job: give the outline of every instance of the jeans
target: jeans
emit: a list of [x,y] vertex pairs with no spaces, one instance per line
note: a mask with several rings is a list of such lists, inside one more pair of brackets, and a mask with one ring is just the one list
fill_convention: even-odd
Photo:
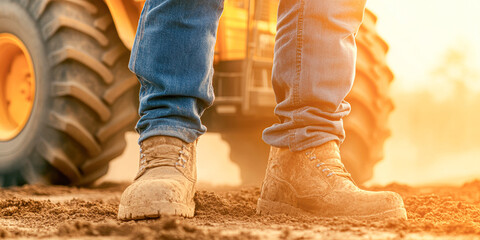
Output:
[[[279,7],[272,80],[277,103],[275,114],[280,122],[268,128],[263,133],[263,140],[274,147],[287,147],[294,152],[317,146],[332,140],[340,144],[345,138],[342,119],[350,112],[350,106],[344,99],[352,87],[355,71],[356,52],[355,35],[362,21],[366,0],[280,0]],[[218,23],[223,7],[223,0],[147,0],[141,15],[129,65],[130,70],[136,74],[141,84],[139,113],[140,119],[136,127],[140,135],[139,143],[152,136],[162,135],[176,137],[188,142],[194,142],[207,128],[202,124],[200,118],[204,111],[213,103],[214,97],[212,86],[214,48]]]

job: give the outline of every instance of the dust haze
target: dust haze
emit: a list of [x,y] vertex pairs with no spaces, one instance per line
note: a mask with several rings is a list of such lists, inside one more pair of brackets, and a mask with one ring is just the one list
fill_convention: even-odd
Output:
[[[468,43],[459,42],[444,52],[443,57],[438,60],[438,65],[430,72],[429,86],[425,88],[418,88],[414,90],[400,90],[393,84],[392,93],[396,107],[390,118],[390,124],[392,131],[392,135],[385,145],[385,160],[377,165],[374,178],[370,183],[387,183],[393,181],[417,185],[434,184],[450,184],[457,185],[469,180],[480,177],[479,161],[480,157],[480,114],[478,110],[480,106],[480,71],[470,64],[472,58]],[[396,79],[397,83],[403,79]]]

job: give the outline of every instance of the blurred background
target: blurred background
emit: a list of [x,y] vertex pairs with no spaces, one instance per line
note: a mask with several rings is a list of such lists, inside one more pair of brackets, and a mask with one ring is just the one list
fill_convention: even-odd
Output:
[[[385,159],[375,166],[374,177],[366,185],[383,184],[394,182],[416,185],[448,184],[457,185],[471,179],[480,178],[480,115],[477,111],[480,107],[480,13],[480,1],[470,0],[424,0],[420,1],[408,0],[399,1],[391,0],[369,0],[367,6],[378,17],[377,28],[380,35],[391,46],[387,57],[388,63],[395,75],[395,79],[391,87],[391,91],[396,108],[391,115],[389,123],[393,133],[385,145]],[[200,139],[198,151],[198,176],[200,182],[215,185],[241,185],[240,169],[229,160],[229,147],[221,138],[219,134],[208,133]],[[129,132],[126,136],[127,140],[127,148],[122,156],[112,161],[110,170],[102,181],[131,181],[137,172],[138,164],[137,134]]]

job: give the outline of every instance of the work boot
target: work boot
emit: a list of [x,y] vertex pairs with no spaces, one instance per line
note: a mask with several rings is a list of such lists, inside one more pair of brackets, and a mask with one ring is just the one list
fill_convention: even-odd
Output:
[[257,214],[313,215],[323,217],[379,218],[380,219],[387,218],[406,219],[406,212],[402,199],[397,193],[389,192],[375,192],[362,190],[357,187],[342,163],[338,146],[336,142],[332,141],[317,147],[298,152],[292,152],[287,148],[271,148],[266,174],[257,206]]
[[195,204],[193,199],[195,191],[196,173],[196,142],[189,144],[177,138],[163,136],[149,137],[141,143],[139,171],[134,181],[122,194],[119,207],[118,216],[119,220],[145,219],[150,218],[158,218],[164,215],[174,215],[188,217],[193,217],[194,213]]

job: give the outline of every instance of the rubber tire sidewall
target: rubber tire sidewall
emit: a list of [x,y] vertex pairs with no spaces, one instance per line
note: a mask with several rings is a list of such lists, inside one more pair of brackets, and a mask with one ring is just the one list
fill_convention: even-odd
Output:
[[35,96],[31,114],[27,123],[22,131],[14,138],[8,141],[4,141],[0,142],[0,173],[7,173],[22,166],[28,159],[34,149],[37,142],[42,133],[42,129],[46,127],[45,121],[49,107],[48,100],[50,83],[48,82],[50,69],[48,58],[46,53],[42,35],[38,30],[37,24],[27,10],[18,3],[8,1],[6,2],[0,2],[0,33],[10,33],[18,37],[24,44],[28,50],[33,62],[35,74]]

